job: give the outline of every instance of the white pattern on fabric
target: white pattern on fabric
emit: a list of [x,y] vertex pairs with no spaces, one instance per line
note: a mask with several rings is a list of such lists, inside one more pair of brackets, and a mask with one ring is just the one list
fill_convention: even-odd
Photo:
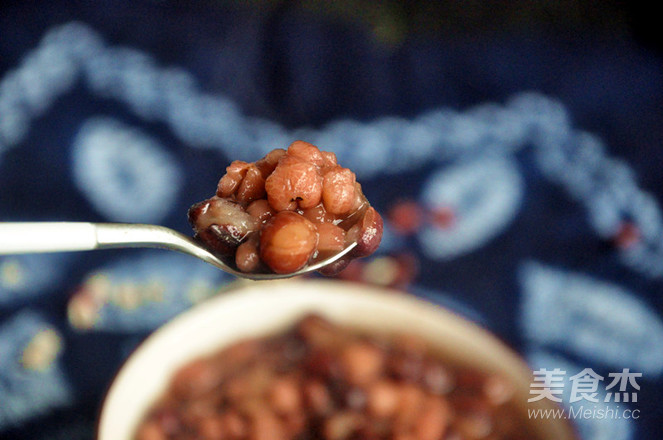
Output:
[[38,313],[30,311],[24,311],[18,313],[0,326],[0,396],[2,404],[0,406],[0,430],[8,428],[38,415],[46,413],[51,410],[72,404],[72,389],[64,375],[59,360],[61,348],[43,345],[38,349],[48,351],[48,353],[37,353],[31,357],[37,361],[26,363],[25,354],[30,344],[44,332],[54,336],[48,339],[57,343],[61,338],[56,330]]
[[628,366],[652,376],[659,376],[663,371],[663,346],[651,342],[663,340],[663,322],[644,302],[622,287],[582,274],[550,267],[536,262],[527,262],[520,267],[519,278],[523,294],[521,326],[528,342],[541,346],[553,347],[588,360],[619,369]]
[[137,128],[128,126],[110,118],[95,117],[87,120],[82,126],[73,144],[72,157],[73,176],[79,190],[85,194],[96,210],[112,221],[158,223],[167,215],[172,208],[182,184],[183,174],[174,158],[164,150],[161,145]]
[[432,174],[424,185],[421,198],[422,202],[429,210],[448,209],[452,211],[455,219],[454,224],[448,227],[440,227],[433,225],[426,225],[418,234],[419,243],[426,255],[433,259],[446,260],[467,253],[480,247],[504,230],[513,219],[519,210],[524,190],[523,184],[516,163],[505,158],[492,159],[488,158],[443,168]]

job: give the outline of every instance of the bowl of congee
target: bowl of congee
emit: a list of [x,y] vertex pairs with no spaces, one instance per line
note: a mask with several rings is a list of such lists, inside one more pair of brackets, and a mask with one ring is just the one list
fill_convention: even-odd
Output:
[[410,295],[380,287],[328,279],[291,280],[244,282],[180,315],[149,336],[127,360],[110,387],[101,412],[98,433],[98,440],[283,439],[368,439],[421,440],[494,439],[564,440],[577,438],[573,429],[564,419],[528,419],[528,410],[556,408],[554,402],[544,399],[528,403],[532,372],[519,355],[486,330],[446,309]]

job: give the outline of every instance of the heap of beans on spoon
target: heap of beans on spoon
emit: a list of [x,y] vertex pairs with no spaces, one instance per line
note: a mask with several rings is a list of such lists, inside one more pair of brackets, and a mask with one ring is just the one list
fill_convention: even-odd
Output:
[[256,162],[233,161],[219,182],[214,196],[193,205],[188,214],[197,239],[203,242],[210,250],[234,263],[238,270],[248,273],[268,270],[280,274],[293,273],[316,261],[328,258],[356,241],[357,245],[349,254],[318,271],[325,275],[333,275],[344,269],[352,259],[368,256],[374,252],[380,244],[383,228],[382,218],[365,197],[354,173],[338,164],[334,153],[321,150],[308,142],[295,141],[286,149],[274,149]]

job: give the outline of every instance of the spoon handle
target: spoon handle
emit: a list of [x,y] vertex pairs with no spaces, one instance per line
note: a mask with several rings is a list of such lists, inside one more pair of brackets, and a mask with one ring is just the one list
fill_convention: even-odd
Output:
[[110,223],[67,222],[6,222],[0,224],[0,255],[13,254],[79,251],[99,249],[134,247],[152,247],[167,248],[192,253],[190,240],[173,230],[158,225]]
[[80,251],[116,248],[161,248],[184,253],[198,258],[228,273],[253,280],[287,278],[313,271],[332,263],[346,255],[357,246],[356,242],[349,245],[343,250],[327,259],[305,267],[296,272],[285,274],[263,273],[243,273],[232,267],[191,238],[169,228],[157,225],[120,223],[58,222],[0,222],[0,255],[35,253]]
[[96,228],[94,224],[82,222],[5,222],[0,224],[0,255],[13,254],[35,253],[90,250],[97,248]]

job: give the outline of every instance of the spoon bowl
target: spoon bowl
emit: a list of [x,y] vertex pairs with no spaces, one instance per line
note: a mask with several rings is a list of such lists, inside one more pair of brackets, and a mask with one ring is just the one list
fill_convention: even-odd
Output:
[[288,278],[312,272],[337,261],[356,247],[357,243],[352,243],[333,256],[306,266],[298,271],[286,274],[266,273],[246,273],[235,269],[194,239],[169,228],[157,225],[121,223],[57,222],[0,222],[0,255],[34,253],[81,251],[120,248],[157,248],[181,252],[198,258],[230,274],[243,278],[255,280],[268,280]]

